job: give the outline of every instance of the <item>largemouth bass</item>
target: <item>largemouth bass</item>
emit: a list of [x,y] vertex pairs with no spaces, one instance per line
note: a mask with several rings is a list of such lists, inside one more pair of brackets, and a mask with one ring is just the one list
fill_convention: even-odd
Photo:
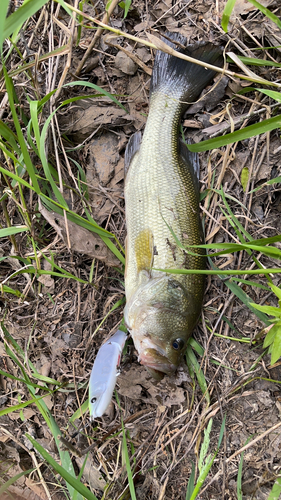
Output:
[[[187,105],[195,101],[215,73],[210,70],[158,51],[155,60],[150,89],[150,108],[142,140],[139,132],[133,135],[128,142],[125,155],[125,196],[127,232],[125,281],[126,305],[124,313],[126,326],[130,332],[139,356],[140,363],[146,366],[153,377],[159,380],[166,374],[172,374],[178,366],[187,346],[187,342],[197,322],[201,311],[204,289],[204,275],[168,274],[154,269],[205,269],[204,251],[196,250],[197,255],[191,255],[179,248],[178,241],[184,246],[202,244],[203,236],[199,210],[199,165],[198,160],[179,139],[179,128],[180,118]],[[208,63],[222,65],[221,49],[208,42],[188,47],[179,51]],[[186,46],[186,39],[181,35],[168,33],[169,38],[180,44],[164,41],[177,50],[179,44]]]

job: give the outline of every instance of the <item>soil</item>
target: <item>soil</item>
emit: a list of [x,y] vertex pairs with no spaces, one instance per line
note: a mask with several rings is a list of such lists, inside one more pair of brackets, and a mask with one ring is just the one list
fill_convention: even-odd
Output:
[[[116,331],[123,319],[124,298],[123,265],[97,235],[50,211],[26,191],[26,205],[33,221],[33,236],[38,248],[49,260],[39,257],[41,267],[50,272],[54,264],[82,281],[45,274],[38,279],[28,274],[13,274],[19,267],[13,255],[24,257],[35,255],[27,233],[15,234],[16,248],[8,237],[0,240],[0,256],[9,257],[1,261],[1,280],[24,295],[23,299],[4,293],[0,299],[2,324],[26,354],[25,369],[31,377],[28,359],[40,374],[66,385],[44,398],[65,439],[62,445],[69,449],[77,474],[83,465],[86,449],[92,444],[82,478],[98,498],[129,499],[126,470],[121,455],[123,419],[135,473],[134,478],[137,499],[184,500],[193,462],[198,476],[198,462],[205,429],[212,418],[209,453],[216,451],[224,415],[226,424],[221,445],[198,499],[237,499],[238,470],[244,445],[241,499],[263,500],[267,498],[280,471],[281,447],[281,362],[272,365],[257,336],[265,326],[257,315],[238,299],[221,277],[208,276],[202,317],[192,336],[204,348],[204,357],[197,356],[210,392],[210,404],[184,362],[176,375],[156,384],[138,362],[132,341],[128,341],[116,387],[119,403],[114,397],[105,415],[90,426],[87,412],[75,421],[69,420],[88,398],[87,387],[94,358],[102,343]],[[70,29],[75,35],[71,53],[46,59],[29,72],[19,72],[13,80],[23,116],[31,117],[27,98],[39,100],[62,83],[88,82],[114,94],[127,110],[122,109],[106,96],[93,97],[95,90],[84,85],[62,87],[42,111],[40,129],[53,109],[66,100],[82,95],[87,97],[69,103],[57,111],[53,134],[47,140],[48,161],[59,170],[63,183],[63,195],[71,210],[85,218],[87,209],[96,223],[115,235],[123,246],[126,234],[124,196],[124,151],[129,138],[135,131],[143,130],[149,109],[149,82],[155,54],[153,50],[123,37],[102,32],[79,76],[74,75],[93,37],[93,23],[87,20],[80,39],[67,14],[56,4],[51,2],[31,18],[17,45],[23,54],[27,49],[27,61],[67,44]],[[220,25],[225,3],[221,0],[175,1],[135,0],[125,20],[121,6],[114,9],[109,24],[117,29],[146,40],[146,32],[159,36],[168,30],[186,35],[188,43],[209,40],[240,56],[257,57],[281,63],[281,33],[277,26],[246,0],[237,0],[226,35]],[[253,238],[267,238],[281,233],[281,199],[279,184],[273,184],[254,190],[280,174],[281,142],[279,129],[221,149],[199,154],[201,191],[222,185],[232,212]],[[189,109],[183,118],[185,135],[195,143],[229,131],[234,121],[239,128],[279,113],[275,101],[255,91],[236,94],[251,84],[242,79],[217,76],[213,92]],[[59,456],[52,436],[37,406],[31,405],[0,417],[0,466],[2,482],[34,466],[34,458],[42,463],[25,436],[28,431],[59,463]],[[15,499],[66,498],[50,468],[43,464],[40,469],[50,497],[36,474],[21,477],[8,489]],[[221,209],[225,209],[222,199],[213,195],[212,199],[202,196],[206,243],[230,242],[237,237],[230,222]],[[21,381],[0,375],[0,405],[2,409],[31,399],[26,387]],[[18,378],[24,376],[8,349],[4,327],[0,346],[0,369]],[[245,253],[216,257],[215,264],[225,269],[248,269],[253,260]],[[255,303],[277,306],[275,296],[264,289],[242,283],[241,288]],[[271,81],[280,81],[280,67],[250,66],[254,73]],[[105,8],[102,1],[84,3],[84,13],[102,20]],[[12,225],[24,224],[14,198],[9,196],[6,206]],[[277,0],[262,0],[263,4],[280,17],[281,7]],[[256,254],[264,267],[280,267],[275,260]],[[11,114],[6,102],[1,119],[12,128]],[[241,181],[241,171],[249,168],[250,180],[245,190]],[[20,62],[16,52],[10,60],[8,70],[17,68]],[[259,274],[252,279],[264,286],[268,281]],[[1,227],[7,226],[4,210],[0,214]],[[243,72],[229,61],[228,68],[238,73]],[[272,279],[275,285],[281,285],[278,273]],[[38,174],[45,174],[36,157]],[[103,497],[105,484],[111,486]],[[1,165],[7,162],[1,152]],[[44,393],[37,387],[36,394]]]

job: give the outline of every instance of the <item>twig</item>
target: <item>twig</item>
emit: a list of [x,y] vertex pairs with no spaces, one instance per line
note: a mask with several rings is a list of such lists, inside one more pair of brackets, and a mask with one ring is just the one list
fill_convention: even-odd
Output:
[[110,43],[108,39],[106,39],[106,44],[115,48],[123,52],[129,57],[144,71],[150,76],[152,75],[152,69],[150,68],[134,54],[127,50],[123,47],[118,44],[116,44]]
[[[94,47],[101,36],[103,30],[101,26],[96,32],[93,39],[83,57],[76,70],[75,75],[79,76],[84,65],[86,61],[89,57]],[[95,24],[105,25],[103,26],[107,28],[108,28],[107,24],[109,21],[109,19],[115,8],[118,4],[120,0],[113,0],[110,4],[108,10],[105,14],[103,18],[102,23],[99,22]],[[90,16],[85,16],[82,11],[77,11],[79,14],[85,17],[90,18]]]
[[[75,16],[74,14],[71,24],[70,33],[67,45],[69,46],[69,50],[67,58],[67,61],[62,74],[59,82],[57,91],[55,94],[54,100],[57,100],[61,91],[63,85],[67,75],[67,73],[71,65],[72,59],[72,45],[74,37],[75,26],[76,18],[76,13],[74,12]],[[78,4],[78,0],[75,0],[75,5],[77,8]]]
[[103,192],[106,196],[118,209],[120,211],[125,214],[125,210],[118,204],[105,188],[103,188],[103,186],[99,184],[98,188]]
[[52,497],[49,491],[46,483],[44,479],[40,469],[40,465],[38,463],[36,456],[34,452],[30,452],[30,453],[32,460],[33,461],[40,479],[39,483],[41,484],[45,492],[48,499],[48,500],[52,500]]
[[[208,135],[211,138],[213,138],[223,134],[223,133],[228,131],[231,127],[231,124],[227,122],[223,122],[206,128],[201,131],[204,135]],[[247,113],[247,114],[240,115],[240,117],[234,118],[233,121],[235,128],[243,122],[244,120],[249,119],[264,112],[266,112],[266,108],[262,107],[261,109]],[[275,103],[269,106],[272,109],[279,106],[280,108],[280,103]]]
[[[226,464],[232,461],[235,457],[251,447],[259,441],[275,430],[279,427],[281,426],[281,422],[280,422],[275,425],[245,445],[233,454],[228,458],[227,458],[225,462]],[[211,480],[205,487],[202,491],[201,489],[201,494],[202,496],[203,492],[207,490],[214,481],[218,479],[218,477],[222,474],[223,470],[219,470]]]
[[168,474],[164,482],[164,483],[161,488],[158,498],[158,500],[162,500],[166,497],[164,497],[166,489],[167,483],[169,479],[169,475]]
[[257,76],[255,78],[251,78],[248,76],[236,73],[225,68],[221,68],[193,58],[188,56],[173,49],[158,38],[156,36],[146,33],[150,41],[145,40],[121,31],[115,28],[113,28],[102,22],[80,11],[69,5],[68,7],[74,12],[75,12],[101,27],[101,28],[106,29],[115,33],[119,36],[123,36],[135,42],[140,43],[147,46],[157,50],[159,49],[166,53],[167,53],[179,58],[209,69],[221,74],[229,76],[233,78],[239,78],[243,80],[250,81],[261,84],[268,85],[276,87],[281,88],[281,83],[271,82]]

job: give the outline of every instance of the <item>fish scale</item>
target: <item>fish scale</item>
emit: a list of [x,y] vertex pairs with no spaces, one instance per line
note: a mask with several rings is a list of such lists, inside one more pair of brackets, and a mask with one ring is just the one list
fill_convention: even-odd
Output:
[[[157,251],[158,255],[154,255],[153,268],[183,268],[187,256],[177,247],[168,225],[172,228],[179,240],[185,245],[202,243],[201,237],[202,233],[200,220],[198,218],[198,195],[195,190],[192,180],[193,172],[189,172],[185,165],[182,161],[178,161],[178,142],[177,131],[181,105],[174,99],[163,96],[160,103],[159,96],[151,103],[150,112],[143,139],[141,151],[135,155],[127,175],[125,191],[127,229],[129,237],[128,246],[133,246],[140,232],[147,229],[151,229],[153,236],[153,245]],[[137,252],[132,252],[133,256],[128,259],[126,271],[126,293],[132,294],[140,282],[136,269]],[[203,262],[197,265],[198,257],[191,257],[190,268],[202,268]],[[189,275],[182,275],[177,279],[186,282],[191,279]],[[152,276],[156,277],[162,274],[157,271],[151,271]],[[171,134],[171,128],[175,128],[175,133]],[[189,238],[183,238],[184,233]]]
[[[199,197],[197,161],[180,142],[178,137],[180,117],[187,104],[197,98],[206,84],[213,77],[214,72],[166,54],[157,53],[152,77],[149,115],[141,142],[139,132],[129,140],[125,156],[126,169],[125,190],[126,218],[127,230],[126,253],[125,288],[126,293],[125,322],[133,338],[140,360],[155,378],[161,378],[165,373],[169,374],[175,371],[185,350],[186,345],[200,314],[204,288],[204,277],[200,275],[169,274],[155,269],[204,269],[205,259],[203,250],[198,250],[196,255],[190,255],[180,248],[177,241],[186,246],[203,243],[203,236],[199,208]],[[204,44],[191,48],[192,56],[211,63],[220,59],[220,50],[211,44]],[[170,36],[177,40],[177,35]],[[180,37],[181,44],[184,37]]]

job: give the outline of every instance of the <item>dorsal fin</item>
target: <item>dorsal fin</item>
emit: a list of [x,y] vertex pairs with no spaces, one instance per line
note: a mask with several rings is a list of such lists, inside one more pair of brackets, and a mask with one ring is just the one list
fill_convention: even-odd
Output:
[[134,133],[130,138],[127,144],[125,152],[124,168],[125,178],[127,173],[133,157],[138,151],[140,147],[141,142],[141,138],[142,136],[140,131],[135,133]]

